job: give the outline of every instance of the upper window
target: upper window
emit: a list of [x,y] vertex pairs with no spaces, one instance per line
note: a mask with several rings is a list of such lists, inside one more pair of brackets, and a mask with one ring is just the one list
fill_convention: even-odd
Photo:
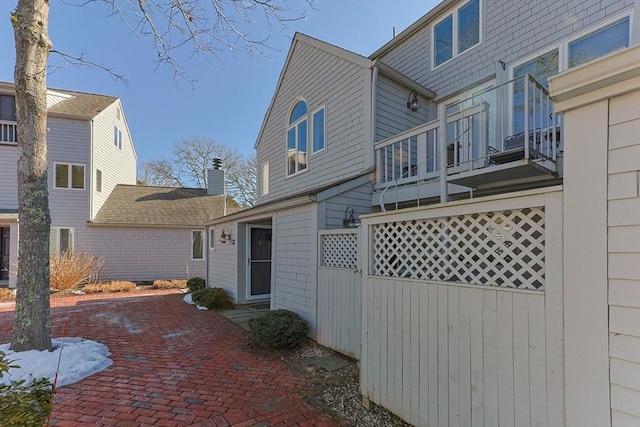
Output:
[[435,24],[433,28],[433,60],[434,68],[466,51],[480,42],[480,0],[471,0]]
[[16,107],[15,96],[11,95],[0,95],[0,121],[11,121],[16,122]]
[[262,169],[262,177],[261,181],[262,187],[262,195],[267,195],[269,192],[269,163],[267,162],[263,164]]
[[325,111],[323,107],[312,114],[312,149],[314,153],[324,150],[325,146]]
[[55,188],[60,188],[85,189],[85,165],[69,164],[65,164],[55,163],[55,174],[54,178]]
[[114,144],[117,148],[122,149],[122,131],[116,126],[114,126]]
[[102,174],[101,170],[96,169],[96,192],[102,193]]
[[307,169],[307,153],[308,149],[307,144],[308,131],[307,124],[307,104],[303,101],[298,101],[294,107],[289,119],[289,125],[287,129],[287,175],[292,175]]
[[203,243],[203,230],[193,230],[191,234],[192,252],[192,260],[200,260],[204,258]]
[[571,68],[585,63],[605,55],[619,49],[624,48],[629,46],[630,27],[629,26],[629,16],[622,19],[572,41],[568,45],[568,67]]

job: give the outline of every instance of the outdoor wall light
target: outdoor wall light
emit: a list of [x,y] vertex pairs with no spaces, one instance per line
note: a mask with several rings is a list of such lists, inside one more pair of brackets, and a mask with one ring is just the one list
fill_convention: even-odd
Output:
[[406,104],[407,108],[414,112],[418,111],[419,104],[418,95],[416,91],[412,91],[409,95],[409,96],[408,100]]
[[226,243],[227,241],[231,241],[232,244],[235,244],[235,240],[232,239],[231,232],[226,230],[227,229],[222,229],[221,232],[220,239],[219,239],[221,243]]

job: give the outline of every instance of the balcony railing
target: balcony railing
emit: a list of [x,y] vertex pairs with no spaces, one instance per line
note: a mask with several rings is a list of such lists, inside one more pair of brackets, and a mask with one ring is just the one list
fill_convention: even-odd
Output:
[[487,89],[455,103],[439,106],[438,119],[377,143],[375,147],[378,171],[376,188],[380,190],[394,186],[398,187],[445,178],[449,182],[471,187],[475,187],[496,179],[509,180],[509,173],[491,174],[492,171],[504,171],[511,166],[544,162],[544,171],[555,174],[555,164],[561,136],[559,119],[554,112],[554,107],[547,90],[530,75],[525,75],[497,87]]
[[0,120],[0,143],[17,143],[17,126],[16,122]]

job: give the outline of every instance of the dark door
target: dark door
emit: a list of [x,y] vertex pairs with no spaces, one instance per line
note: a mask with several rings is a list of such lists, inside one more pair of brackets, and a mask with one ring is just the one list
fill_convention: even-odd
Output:
[[271,294],[271,235],[272,231],[270,228],[250,227],[250,256],[249,260],[250,269],[249,298],[258,296]]
[[0,229],[0,280],[8,280],[9,272],[9,257],[10,239],[9,228],[4,227]]

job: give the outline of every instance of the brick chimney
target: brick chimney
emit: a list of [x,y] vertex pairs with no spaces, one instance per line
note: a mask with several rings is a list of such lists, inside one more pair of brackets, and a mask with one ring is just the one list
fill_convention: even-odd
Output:
[[213,168],[207,171],[207,195],[218,195],[225,194],[225,179],[224,172],[222,169],[222,160],[219,158],[213,158]]

